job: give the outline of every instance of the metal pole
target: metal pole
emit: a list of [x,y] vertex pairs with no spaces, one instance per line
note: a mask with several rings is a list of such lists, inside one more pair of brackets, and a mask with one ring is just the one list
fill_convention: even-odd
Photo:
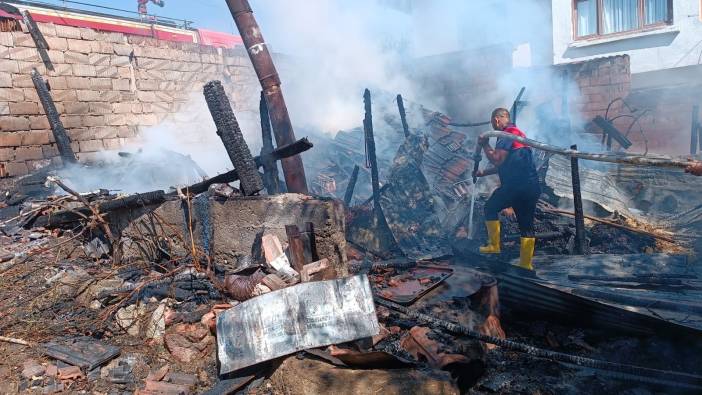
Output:
[[[576,157],[571,157],[571,170],[573,193],[576,232],[575,239],[575,253],[579,255],[584,254],[586,249],[585,240],[585,234],[584,217],[580,184],[578,161]],[[570,149],[577,150],[577,145],[572,145]]]
[[380,204],[380,198],[379,175],[374,137],[372,118],[371,95],[369,90],[365,88],[364,96],[365,117],[363,123],[365,135],[365,140],[368,165],[370,165],[373,196],[374,206],[375,211],[380,219],[382,212]]
[[409,137],[410,133],[409,131],[409,127],[406,118],[406,114],[402,96],[399,93],[397,96],[397,102],[404,133],[405,137]]
[[[226,0],[227,4],[234,19],[264,92],[268,106],[271,121],[276,140],[276,145],[281,146],[292,143],[296,140],[291,122],[283,96],[281,88],[281,82],[271,56],[249,4],[248,0]],[[301,156],[297,155],[282,160],[282,167],[288,192],[308,194],[306,178]]]
[[77,161],[75,154],[71,146],[71,141],[61,121],[58,113],[45,81],[36,69],[32,69],[31,77],[52,131],[63,164],[76,163]]
[[697,152],[698,146],[698,135],[699,131],[698,128],[699,106],[695,105],[692,110],[691,136],[690,149],[690,154],[694,156]]

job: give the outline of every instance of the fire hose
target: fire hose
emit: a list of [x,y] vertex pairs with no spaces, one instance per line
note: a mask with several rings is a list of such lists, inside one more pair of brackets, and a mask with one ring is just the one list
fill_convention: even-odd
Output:
[[494,344],[502,348],[526,353],[531,356],[584,367],[607,372],[610,376],[625,380],[697,390],[702,390],[702,376],[687,373],[655,369],[594,359],[543,349],[526,344],[483,334],[456,323],[435,318],[381,298],[376,295],[374,303],[426,323],[432,326],[441,328],[453,333],[475,339],[487,343]]
[[635,154],[616,154],[594,153],[583,152],[572,149],[563,148],[551,145],[534,140],[517,136],[509,133],[497,131],[489,131],[481,134],[480,137],[485,138],[493,137],[511,139],[534,148],[548,152],[580,159],[612,163],[626,164],[636,166],[645,166],[671,168],[683,168],[688,167],[691,163],[687,160],[677,159],[666,156],[647,156]]

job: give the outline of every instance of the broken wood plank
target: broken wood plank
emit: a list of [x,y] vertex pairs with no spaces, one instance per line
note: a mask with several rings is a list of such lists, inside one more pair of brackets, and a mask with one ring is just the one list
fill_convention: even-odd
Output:
[[295,225],[286,225],[285,228],[288,239],[288,248],[290,253],[291,265],[297,272],[301,272],[306,263],[304,253],[304,244],[302,240],[301,235],[297,226]]
[[46,83],[37,70],[33,69],[31,73],[31,77],[44,111],[46,115],[62,161],[64,165],[68,164],[77,163],[76,156],[71,146],[71,141],[60,119],[58,111],[50,94]]

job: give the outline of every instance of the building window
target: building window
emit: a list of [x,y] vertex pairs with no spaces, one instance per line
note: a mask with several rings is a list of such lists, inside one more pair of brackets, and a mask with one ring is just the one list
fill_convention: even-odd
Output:
[[635,31],[663,24],[672,23],[672,0],[574,0],[574,11],[575,37],[579,39]]

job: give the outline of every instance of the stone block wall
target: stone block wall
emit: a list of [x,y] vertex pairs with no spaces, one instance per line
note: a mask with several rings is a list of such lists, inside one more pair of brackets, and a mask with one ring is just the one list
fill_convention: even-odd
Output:
[[30,77],[31,69],[36,68],[47,79],[63,124],[72,140],[73,148],[81,160],[90,160],[99,151],[119,148],[138,139],[141,129],[158,124],[171,115],[176,115],[193,95],[201,94],[203,84],[212,79],[222,80],[237,113],[255,117],[258,113],[258,94],[260,87],[244,48],[222,49],[190,43],[171,42],[145,37],[66,26],[40,23],[39,26],[51,48],[48,52],[54,67],[53,71],[47,70],[41,60],[30,35],[22,32],[0,32],[0,164],[10,176],[22,175],[59,159],[52,134]]

